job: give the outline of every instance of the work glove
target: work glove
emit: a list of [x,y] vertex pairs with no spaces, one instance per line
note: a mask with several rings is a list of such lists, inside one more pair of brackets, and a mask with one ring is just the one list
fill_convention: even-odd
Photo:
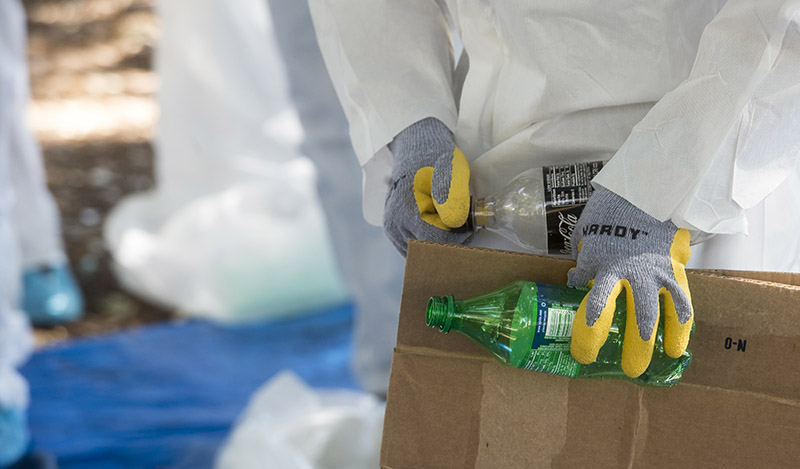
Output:
[[406,256],[408,239],[418,239],[461,244],[472,234],[465,226],[469,213],[470,204],[469,183],[469,166],[465,156],[455,145],[450,130],[437,119],[427,118],[412,125],[400,132],[389,146],[394,156],[394,164],[384,212],[384,227],[385,233],[400,253]]
[[637,377],[647,369],[651,360],[659,317],[659,295],[664,298],[664,344],[666,353],[673,358],[679,358],[687,348],[693,321],[693,312],[685,269],[690,256],[690,236],[687,230],[678,228],[670,221],[660,222],[612,192],[600,187],[592,194],[572,234],[572,244],[577,247],[577,267],[569,271],[569,285],[592,287],[581,304],[573,322],[571,345],[571,355],[582,364],[592,363],[607,338],[614,313],[617,297],[624,288],[627,301],[627,317],[623,341],[622,368],[628,377]]

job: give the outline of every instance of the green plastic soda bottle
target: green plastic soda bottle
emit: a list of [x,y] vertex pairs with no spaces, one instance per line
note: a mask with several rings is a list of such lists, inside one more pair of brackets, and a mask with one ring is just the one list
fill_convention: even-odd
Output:
[[680,358],[671,358],[664,352],[663,335],[663,313],[660,317],[651,364],[638,378],[628,378],[621,369],[622,345],[626,320],[625,296],[620,294],[608,338],[600,350],[596,361],[588,365],[581,365],[570,355],[570,339],[573,319],[588,288],[544,284],[526,281],[517,281],[501,289],[469,299],[456,300],[451,296],[433,296],[428,302],[426,320],[428,325],[446,333],[452,330],[458,331],[476,342],[502,362],[513,367],[571,377],[626,379],[648,387],[662,387],[673,386],[679,382],[685,369],[690,365],[692,354],[687,350]]

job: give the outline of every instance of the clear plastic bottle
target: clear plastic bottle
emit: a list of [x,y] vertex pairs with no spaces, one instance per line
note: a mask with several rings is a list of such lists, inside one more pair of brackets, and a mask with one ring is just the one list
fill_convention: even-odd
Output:
[[[472,198],[467,226],[473,230],[486,229],[500,234],[531,253],[568,257],[572,257],[571,235],[588,200],[594,190],[591,181],[604,165],[602,161],[589,162],[533,168],[520,174],[501,190],[485,198]],[[701,243],[711,238],[713,234],[691,231],[691,245]]]
[[476,342],[502,362],[513,367],[572,377],[625,379],[649,387],[673,386],[679,382],[683,372],[690,365],[692,354],[687,350],[680,358],[670,358],[663,349],[663,314],[658,327],[651,363],[643,374],[635,378],[627,377],[621,369],[622,344],[626,319],[625,301],[623,297],[618,301],[608,338],[600,350],[594,364],[582,365],[573,359],[569,351],[573,318],[588,288],[571,287],[524,281],[518,281],[498,290],[466,300],[456,300],[451,296],[435,296],[428,301],[426,323],[446,333],[454,329]]
[[603,167],[603,161],[569,164],[534,168],[523,172],[501,191],[484,198],[473,198],[469,222],[472,229],[487,229],[500,234],[533,253],[566,256],[570,256],[572,249],[570,241],[571,234],[581,212],[593,190],[591,180]]

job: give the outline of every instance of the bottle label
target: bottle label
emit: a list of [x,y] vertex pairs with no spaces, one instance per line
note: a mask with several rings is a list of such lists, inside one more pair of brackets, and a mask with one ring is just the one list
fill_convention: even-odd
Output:
[[573,305],[562,305],[549,300],[540,292],[538,296],[538,304],[535,325],[534,337],[530,354],[522,367],[529,370],[571,377],[577,377],[581,365],[571,357],[570,346],[572,323],[576,312]]
[[548,253],[552,255],[572,255],[571,234],[586,203],[593,190],[591,182],[595,175],[599,173],[604,163],[600,161],[550,166],[542,167],[543,177],[547,232]]

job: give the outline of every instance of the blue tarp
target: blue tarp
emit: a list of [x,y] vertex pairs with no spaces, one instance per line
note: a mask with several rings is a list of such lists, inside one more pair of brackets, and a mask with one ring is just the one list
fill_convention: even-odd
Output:
[[103,337],[73,341],[39,351],[22,370],[30,383],[32,400],[29,416],[35,447],[55,455],[61,468],[211,468],[216,451],[254,391],[280,370],[292,369],[311,386],[359,389],[349,369],[352,312],[348,305],[318,314],[263,324],[227,327],[201,321],[166,323],[126,331]]

